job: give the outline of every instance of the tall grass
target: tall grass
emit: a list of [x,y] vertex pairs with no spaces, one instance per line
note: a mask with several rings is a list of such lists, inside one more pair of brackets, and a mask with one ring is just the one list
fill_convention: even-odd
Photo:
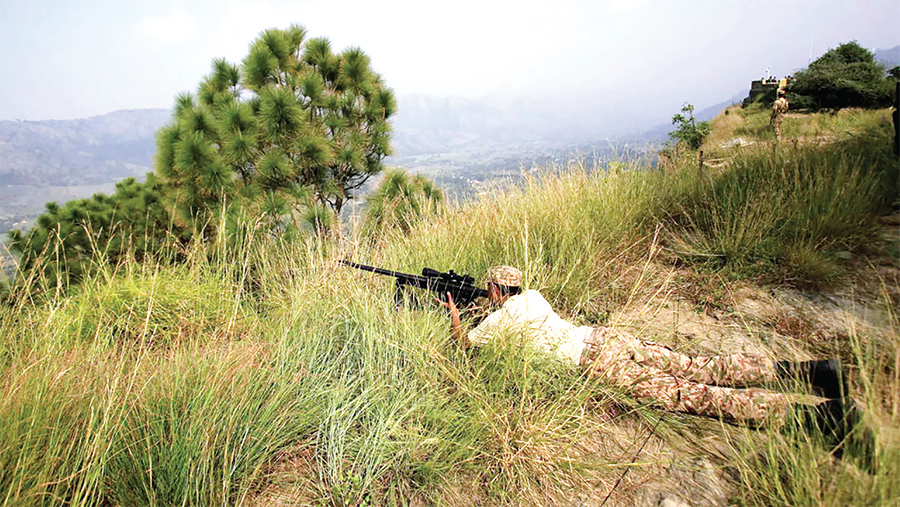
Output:
[[[734,155],[723,168],[702,174],[693,167],[666,173],[639,166],[581,167],[526,178],[523,186],[490,193],[477,202],[425,218],[407,234],[392,232],[377,242],[353,235],[278,241],[246,223],[246,236],[178,252],[184,263],[173,267],[148,260],[101,267],[78,287],[0,308],[0,494],[3,505],[253,505],[301,503],[334,505],[435,504],[545,504],[607,494],[624,467],[640,478],[658,469],[654,462],[632,462],[640,440],[650,433],[674,446],[702,452],[705,439],[733,442],[726,453],[745,486],[741,496],[747,504],[810,504],[832,498],[896,501],[900,495],[888,481],[900,461],[896,440],[880,437],[880,469],[857,488],[843,485],[857,470],[851,463],[835,465],[819,446],[799,445],[776,432],[748,432],[719,425],[700,438],[688,435],[689,418],[661,416],[570,365],[551,360],[513,335],[473,352],[462,352],[449,343],[446,317],[424,296],[420,307],[394,308],[391,280],[345,268],[334,261],[348,257],[400,271],[418,271],[424,266],[480,276],[493,264],[513,264],[524,269],[527,287],[540,289],[562,315],[577,323],[618,325],[622,311],[671,290],[670,263],[749,276],[774,266],[780,270],[777,280],[823,281],[833,271],[829,260],[835,251],[861,251],[871,238],[875,213],[890,198],[897,168],[880,146],[885,134],[874,127],[867,142],[851,139],[833,150],[784,146]],[[889,334],[849,331],[847,346],[838,351],[853,365],[854,388],[875,420],[895,428],[899,410],[896,315]],[[762,453],[749,451],[743,442],[763,442]]]
[[890,152],[891,135],[887,124],[869,121],[857,135],[823,146],[791,146],[789,142],[773,148],[770,144],[749,148],[727,159],[727,168],[700,181],[665,207],[662,217],[668,234],[667,242],[678,255],[692,264],[727,270],[739,276],[764,276],[767,281],[814,286],[828,283],[831,278],[840,274],[841,259],[850,254],[868,253],[876,228],[875,216],[897,202],[900,167]]
[[376,261],[406,269],[428,266],[443,270],[451,269],[481,277],[490,266],[502,263],[519,266],[525,274],[526,284],[544,291],[574,315],[603,320],[610,309],[602,305],[611,293],[616,304],[626,297],[631,284],[628,275],[633,269],[622,270],[622,266],[630,266],[632,260],[645,258],[649,251],[647,239],[653,235],[652,213],[660,196],[659,183],[663,175],[642,170],[620,171],[590,175],[584,166],[574,166],[567,174],[528,177],[522,187],[490,194],[478,204],[436,217],[424,223],[408,236],[399,236],[380,252]]
[[[431,312],[394,309],[389,291],[321,259],[315,250],[304,247],[269,252],[267,270],[284,273],[306,265],[298,281],[289,283],[275,276],[260,281],[255,297],[266,294],[265,318],[249,319],[239,298],[241,280],[220,275],[239,268],[201,264],[183,270],[136,265],[132,275],[88,279],[79,293],[25,316],[4,315],[2,332],[12,346],[2,389],[3,428],[0,432],[0,484],[6,504],[86,505],[237,504],[251,500],[274,481],[271,471],[294,456],[314,453],[302,497],[337,505],[381,504],[387,498],[440,498],[462,483],[472,483],[471,495],[500,498],[514,490],[524,499],[559,493],[596,470],[574,444],[599,425],[585,416],[585,402],[599,392],[577,387],[588,382],[576,369],[548,360],[526,346],[486,349],[471,358],[448,346],[444,318]],[[171,320],[174,314],[189,314],[194,326]]]
[[2,433],[0,448],[0,497],[5,505],[95,505],[105,478],[104,469],[126,408],[126,399],[123,395],[133,388],[126,371],[128,364],[103,356],[84,357],[75,350],[65,355],[38,357],[16,369],[6,369],[0,405],[0,426]]
[[900,499],[900,483],[896,480],[900,471],[900,441],[896,430],[900,427],[900,386],[897,382],[900,335],[896,309],[886,296],[888,325],[881,329],[864,329],[854,320],[848,321],[847,338],[831,353],[842,357],[849,368],[852,391],[869,427],[875,428],[876,450],[870,462],[851,446],[846,448],[840,461],[825,451],[816,436],[791,425],[781,432],[772,432],[744,440],[753,445],[738,444],[733,462],[740,477],[742,505],[793,506],[895,505]]

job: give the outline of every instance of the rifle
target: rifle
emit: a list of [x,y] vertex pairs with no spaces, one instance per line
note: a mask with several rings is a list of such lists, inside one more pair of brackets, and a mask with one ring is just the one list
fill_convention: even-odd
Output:
[[394,297],[395,304],[399,306],[404,302],[403,294],[406,286],[410,286],[429,290],[437,293],[441,301],[446,301],[446,293],[450,293],[456,305],[461,308],[468,306],[480,297],[488,297],[488,291],[475,285],[473,277],[458,274],[451,270],[445,273],[425,267],[422,271],[422,275],[407,274],[361,264],[345,260],[338,261],[348,266],[382,275],[395,277],[396,285]]

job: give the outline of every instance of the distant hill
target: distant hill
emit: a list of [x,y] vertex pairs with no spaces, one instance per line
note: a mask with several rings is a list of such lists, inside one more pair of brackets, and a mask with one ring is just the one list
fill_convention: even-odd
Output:
[[[170,120],[170,111],[163,109],[139,109],[119,111],[86,119],[38,121],[0,121],[0,235],[12,228],[26,228],[44,209],[45,202],[55,201],[61,204],[73,199],[85,198],[99,192],[114,192],[114,183],[130,176],[141,178],[152,169],[156,131]],[[385,162],[412,170],[478,175],[501,171],[517,171],[521,160],[541,160],[550,150],[559,151],[576,133],[589,138],[590,134],[562,111],[543,112],[515,102],[500,103],[477,99],[441,98],[419,95],[399,97],[398,114],[392,119],[394,156]],[[430,162],[421,158],[436,154],[450,156],[451,164]]]
[[893,68],[895,66],[900,65],[900,46],[896,46],[889,49],[882,49],[876,50],[874,54],[877,61],[881,62],[887,69]]
[[117,111],[101,116],[75,120],[26,121],[0,121],[0,188],[10,185],[53,186],[70,186],[108,183],[132,176],[143,176],[152,166],[152,159],[155,148],[155,131],[169,120],[170,114],[165,108]]
[[114,191],[114,183],[128,177],[142,178],[152,169],[155,146],[155,132],[170,119],[170,111],[163,109],[139,109],[118,111],[95,117],[73,120],[23,121],[0,121],[0,235],[13,228],[27,228],[43,210],[46,203],[52,201],[62,204],[70,200],[90,197],[96,193],[110,193]]
[[[509,99],[475,99],[406,95],[398,98],[398,114],[392,118],[394,154],[385,163],[428,175],[448,187],[464,188],[454,195],[468,195],[471,181],[483,181],[520,173],[520,167],[565,160],[573,152],[594,156],[598,152],[614,152],[619,149],[615,136],[630,128],[628,114],[609,110],[602,113],[588,111],[574,112],[544,104],[532,105]],[[137,109],[118,111],[86,119],[38,121],[0,121],[0,235],[12,228],[28,228],[51,200],[62,204],[70,200],[89,197],[97,192],[112,193],[116,182],[131,176],[141,179],[152,170],[156,131],[170,120],[170,111],[165,109]],[[639,132],[620,142],[639,142],[644,134]]]
[[393,142],[396,155],[401,157],[437,153],[449,153],[470,149],[530,142],[548,138],[551,134],[546,126],[553,121],[549,114],[529,111],[522,107],[500,107],[482,100],[456,97],[437,97],[415,94],[398,97],[398,113],[393,119],[394,134]]

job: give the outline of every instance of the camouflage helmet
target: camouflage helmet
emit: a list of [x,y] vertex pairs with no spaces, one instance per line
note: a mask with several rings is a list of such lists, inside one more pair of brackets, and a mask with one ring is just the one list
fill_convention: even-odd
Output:
[[519,269],[511,266],[494,266],[489,271],[489,282],[497,285],[509,287],[518,287],[522,284],[523,274]]

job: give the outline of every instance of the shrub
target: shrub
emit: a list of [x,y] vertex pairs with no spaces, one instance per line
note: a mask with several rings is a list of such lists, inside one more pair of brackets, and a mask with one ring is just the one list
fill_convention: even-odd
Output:
[[849,107],[877,108],[890,106],[893,90],[892,82],[885,77],[885,71],[882,65],[876,62],[873,54],[854,41],[841,45],[827,52],[803,70],[796,73],[795,78],[789,89],[792,108],[831,109],[836,110]]

